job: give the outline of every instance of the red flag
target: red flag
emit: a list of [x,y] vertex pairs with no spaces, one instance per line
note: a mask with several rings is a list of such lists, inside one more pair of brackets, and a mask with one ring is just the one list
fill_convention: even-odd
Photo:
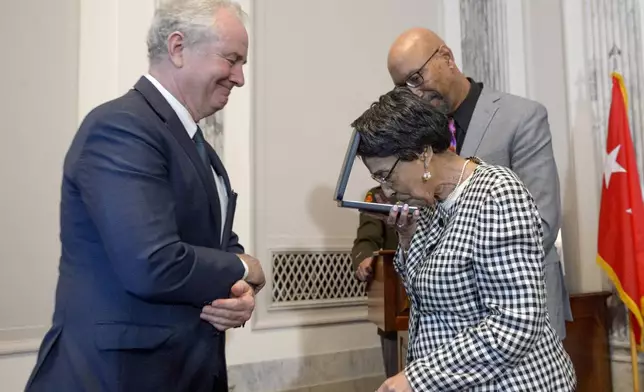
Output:
[[598,250],[597,261],[614,283],[621,299],[630,311],[630,324],[633,330],[637,346],[641,350],[643,346],[644,321],[642,316],[644,312],[644,205],[633,145],[629,128],[627,109],[627,95],[621,74],[613,73],[612,101],[610,110],[604,167],[598,235]]

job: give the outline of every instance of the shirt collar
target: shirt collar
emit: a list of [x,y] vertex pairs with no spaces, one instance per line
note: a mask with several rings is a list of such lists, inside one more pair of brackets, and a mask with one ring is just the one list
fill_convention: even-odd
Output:
[[479,82],[475,82],[472,78],[468,78],[470,85],[469,91],[466,97],[453,114],[453,118],[456,123],[462,130],[467,131],[478,100],[483,88],[483,84]]
[[149,74],[144,75],[159,91],[167,101],[173,109],[177,115],[186,130],[188,134],[191,139],[193,138],[197,130],[197,125],[196,123],[185,106],[178,101],[158,80]]

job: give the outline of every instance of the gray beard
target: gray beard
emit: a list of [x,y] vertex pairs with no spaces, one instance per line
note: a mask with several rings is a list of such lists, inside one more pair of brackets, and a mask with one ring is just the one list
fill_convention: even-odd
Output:
[[443,96],[436,92],[428,92],[423,94],[423,98],[427,101],[439,111],[444,114],[448,115],[450,110],[450,106]]

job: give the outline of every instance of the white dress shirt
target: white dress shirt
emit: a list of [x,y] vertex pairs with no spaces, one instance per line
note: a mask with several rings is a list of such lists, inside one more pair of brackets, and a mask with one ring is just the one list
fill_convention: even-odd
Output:
[[[194,120],[185,106],[182,104],[165,88],[161,84],[158,80],[149,74],[144,76],[157,88],[176,113],[188,134],[191,140],[192,140],[197,130],[198,125]],[[228,196],[223,178],[216,173],[214,169],[211,166],[216,185],[220,202],[221,220],[221,227],[220,238],[223,238],[223,232],[227,216]],[[245,262],[240,258],[245,269],[244,279],[247,276],[248,268]]]

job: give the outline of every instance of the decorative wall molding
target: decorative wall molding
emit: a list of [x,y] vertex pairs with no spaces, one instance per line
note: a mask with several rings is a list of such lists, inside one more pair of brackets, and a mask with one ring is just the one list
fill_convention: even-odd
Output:
[[290,305],[302,307],[304,303],[314,308],[318,304],[323,307],[333,306],[334,303],[342,306],[351,303],[365,304],[365,285],[355,278],[351,258],[350,251],[307,251],[289,250],[287,251],[273,251],[271,256],[272,308],[277,305],[284,309]]
[[[358,282],[353,280],[352,272],[350,266],[350,259],[345,256],[340,259],[344,265],[339,268],[318,268],[321,277],[332,275],[340,280],[339,286],[350,286],[348,293],[357,293],[361,295],[321,299],[311,299],[284,301],[274,301],[270,293],[284,288],[274,286],[277,282],[279,286],[285,278],[268,279],[265,289],[266,307],[256,308],[256,314],[253,319],[253,329],[271,329],[304,326],[324,325],[366,321],[367,315],[366,297]],[[295,270],[301,269],[310,270],[305,263],[306,257],[311,255],[348,254],[347,248],[315,249],[304,247],[295,247],[291,249],[280,248],[271,250],[271,253],[279,255],[294,254],[304,255],[304,259],[295,259],[291,260],[300,263]],[[308,280],[316,287],[329,282],[329,278],[311,281],[312,274],[308,273],[306,278],[302,275],[291,275],[291,279]],[[272,263],[266,274],[272,277],[274,264]],[[324,260],[324,256],[318,260]]]
[[[611,353],[611,361],[615,362],[626,363],[630,364],[631,362],[630,345],[629,340],[615,339],[610,339]],[[639,352],[638,355],[638,364],[641,371],[644,370],[644,353]]]
[[267,306],[266,309],[256,308],[254,317],[252,319],[252,325],[253,329],[275,329],[292,327],[313,326],[317,326],[333,324],[340,324],[356,322],[368,321],[367,306],[354,304],[346,305],[334,304],[328,307],[317,306],[313,308],[289,307],[284,308]]
[[0,356],[27,353],[37,352],[43,337],[48,330],[49,326],[36,325],[38,326],[28,326],[12,328],[0,329]]
[[[608,117],[610,108],[612,87],[611,72],[615,70],[623,75],[628,97],[628,112],[631,131],[636,152],[636,157],[640,178],[644,180],[644,102],[642,98],[644,91],[644,76],[642,72],[644,65],[644,49],[642,45],[641,4],[640,0],[586,0],[584,4],[582,17],[584,31],[585,65],[593,116],[593,134],[596,139],[596,153],[603,157],[606,141]],[[609,55],[614,46],[622,53],[613,57]]]
[[199,125],[204,134],[204,138],[211,144],[221,160],[223,161],[224,157],[224,109],[200,121]]
[[[295,246],[286,248],[280,247],[270,250],[272,262],[269,268],[265,268],[266,275],[270,277],[260,295],[264,295],[265,306],[256,308],[256,315],[253,319],[253,329],[269,329],[301,326],[322,325],[363,321],[367,320],[367,305],[364,285],[354,278],[350,256],[346,246],[336,247],[313,247]],[[337,287],[329,292],[329,287]]]
[[452,50],[455,62],[459,69],[463,71],[462,49],[461,45],[462,41],[461,24],[461,13],[460,0],[457,1],[453,0],[443,0],[444,25],[443,30],[444,34],[443,38],[448,47]]
[[504,22],[506,41],[506,50],[508,68],[507,71],[507,92],[516,95],[524,97],[528,96],[527,62],[529,61],[526,28],[526,16],[525,12],[524,1],[520,0],[509,1],[505,0],[505,14]]
[[[294,327],[338,324],[367,321],[367,315],[366,296],[362,295],[350,297],[297,301],[287,301],[277,302],[273,301],[274,279],[267,279],[266,285],[258,296],[258,302],[252,322],[253,329],[274,329]],[[348,237],[328,237],[322,238],[283,236],[273,236],[265,237],[266,243],[272,245],[268,251],[269,255],[290,253],[309,254],[343,254],[348,255],[353,239]],[[353,277],[350,259],[345,255],[343,268],[337,268],[320,271],[323,275],[327,276],[336,272],[336,279],[340,278],[345,286],[349,284],[355,285],[354,289],[360,285]],[[266,276],[272,276],[274,265],[272,261],[269,265],[263,265]]]
[[457,66],[467,75],[493,89],[521,96],[527,96],[527,59],[524,4],[523,0],[444,0],[443,5],[445,25],[444,30],[444,40],[451,49]]
[[0,357],[5,356],[34,353],[38,352],[42,339],[26,339],[25,340],[11,341],[0,341]]
[[509,71],[507,17],[506,0],[460,0],[461,54],[463,63],[462,69],[465,74],[495,90],[509,92]]

